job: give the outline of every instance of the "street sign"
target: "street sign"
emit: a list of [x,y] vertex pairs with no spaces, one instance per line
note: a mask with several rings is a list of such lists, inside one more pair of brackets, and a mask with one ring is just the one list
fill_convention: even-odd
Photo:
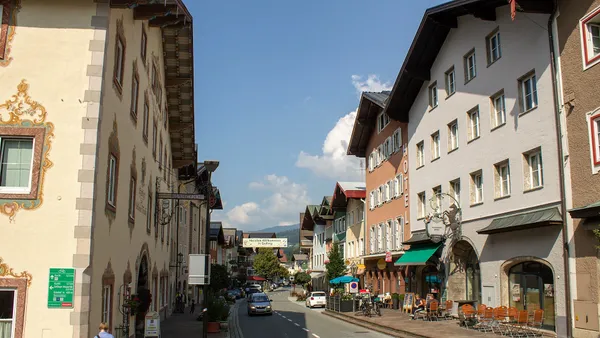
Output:
[[176,193],[157,193],[157,198],[160,199],[168,199],[189,200],[204,200],[205,198],[206,197],[202,194],[198,194]]
[[390,251],[387,251],[385,257],[385,262],[392,262],[392,255]]
[[288,243],[287,238],[243,238],[243,248],[281,248],[287,247]]
[[145,317],[145,323],[144,336],[145,338],[152,337],[160,337],[160,315],[156,312],[148,312]]
[[358,282],[351,282],[350,284],[350,288],[349,292],[352,293],[358,293]]
[[50,268],[49,271],[48,300],[47,308],[73,308],[74,289],[75,281],[75,269],[71,268]]

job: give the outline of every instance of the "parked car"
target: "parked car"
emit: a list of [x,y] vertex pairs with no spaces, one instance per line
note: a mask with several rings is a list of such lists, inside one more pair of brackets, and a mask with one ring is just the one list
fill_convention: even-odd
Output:
[[249,301],[250,300],[253,294],[257,293],[261,293],[261,290],[254,288],[249,288],[247,292],[246,290],[246,297]]
[[273,314],[272,309],[271,301],[265,293],[260,292],[258,293],[253,293],[250,297],[247,307],[247,312],[249,316],[257,314],[262,314],[271,315]]
[[312,308],[317,306],[324,307],[326,306],[326,296],[325,292],[319,291],[315,291],[310,293],[306,300],[306,307]]
[[236,299],[240,299],[242,297],[241,290],[237,289],[231,289],[226,292],[230,295],[230,296]]

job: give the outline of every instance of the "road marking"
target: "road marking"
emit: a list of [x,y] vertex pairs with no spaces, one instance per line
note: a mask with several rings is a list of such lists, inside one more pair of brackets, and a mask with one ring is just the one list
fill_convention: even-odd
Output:
[[305,328],[303,328],[304,331],[309,332],[309,329]]
[[320,338],[318,335],[314,334],[311,335],[316,338]]
[[290,318],[286,319],[290,322],[292,322],[292,319],[288,319]]
[[294,325],[295,325],[299,327],[301,326],[297,323],[294,323]]

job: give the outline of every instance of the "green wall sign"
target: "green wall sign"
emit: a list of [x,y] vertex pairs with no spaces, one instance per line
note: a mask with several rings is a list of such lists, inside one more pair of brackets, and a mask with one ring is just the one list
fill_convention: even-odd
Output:
[[73,304],[75,280],[75,269],[71,268],[50,268],[49,273],[48,296],[48,308],[73,308]]

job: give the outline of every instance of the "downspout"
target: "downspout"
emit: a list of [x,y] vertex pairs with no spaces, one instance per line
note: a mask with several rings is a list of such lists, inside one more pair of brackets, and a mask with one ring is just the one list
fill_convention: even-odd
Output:
[[560,182],[561,215],[563,226],[562,230],[563,244],[563,258],[565,273],[565,302],[567,325],[566,329],[567,333],[567,337],[572,337],[572,320],[570,282],[570,251],[569,234],[567,220],[567,209],[565,196],[566,186],[564,164],[564,152],[562,138],[561,116],[560,115],[561,107],[558,99],[559,91],[557,79],[556,51],[554,47],[553,22],[558,11],[558,5],[557,0],[553,0],[553,10],[548,20],[548,33],[551,58],[552,79],[554,95],[555,126],[556,130],[559,168]]

